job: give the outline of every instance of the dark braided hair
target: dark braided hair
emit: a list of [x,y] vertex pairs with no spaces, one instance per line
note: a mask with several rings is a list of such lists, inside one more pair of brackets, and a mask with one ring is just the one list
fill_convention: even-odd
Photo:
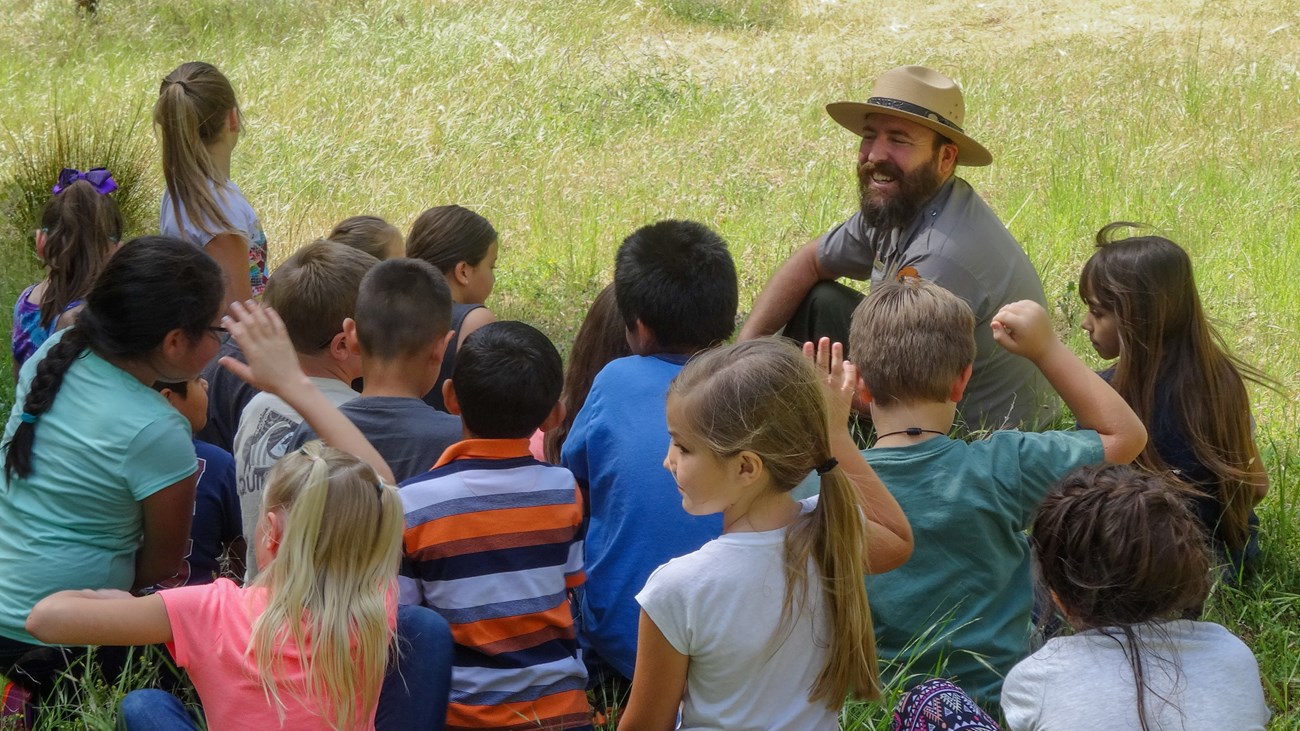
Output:
[[1039,507],[1030,537],[1041,582],[1056,595],[1057,601],[1077,629],[1099,630],[1119,642],[1130,664],[1136,686],[1137,712],[1143,731],[1149,731],[1146,716],[1147,684],[1142,652],[1135,627],[1181,617],[1202,605],[1210,590],[1210,562],[1206,538],[1189,506],[1190,489],[1164,476],[1141,471],[1128,465],[1097,465],[1079,468],[1062,479]]
[[50,409],[70,366],[89,349],[105,359],[130,360],[147,356],[157,348],[171,331],[178,329],[194,341],[203,336],[224,302],[224,286],[219,265],[199,248],[171,237],[147,236],[130,241],[110,259],[86,298],[86,305],[75,322],[38,364],[22,407],[24,417],[5,446],[6,453],[4,467],[6,479],[30,476],[37,422]]

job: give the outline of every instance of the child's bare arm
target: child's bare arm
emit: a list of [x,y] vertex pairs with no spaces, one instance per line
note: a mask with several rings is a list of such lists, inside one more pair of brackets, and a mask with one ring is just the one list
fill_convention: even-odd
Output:
[[633,684],[628,702],[622,713],[618,726],[619,731],[670,731],[675,726],[679,704],[684,694],[690,658],[678,652],[643,610],[640,614],[637,652]]
[[1047,313],[1040,305],[1028,299],[1004,306],[994,317],[991,324],[995,341],[1009,352],[1024,357],[1034,363],[1073,412],[1083,428],[1097,431],[1102,441],[1107,462],[1119,464],[1129,463],[1140,454],[1147,441],[1146,429],[1135,413],[1114,389],[1090,369],[1053,334]]
[[229,355],[219,361],[227,369],[255,387],[280,397],[301,415],[321,439],[336,448],[349,453],[371,465],[382,479],[390,483],[395,481],[389,466],[352,422],[337,409],[303,373],[283,322],[273,310],[251,301],[242,304],[238,302],[230,304],[231,314],[223,319],[223,323],[236,339],[247,360],[247,366]]
[[68,590],[49,595],[34,606],[26,621],[26,630],[43,642],[55,644],[92,645],[142,645],[169,642],[173,639],[170,622],[162,598],[156,594],[140,597],[119,590]]
[[829,338],[822,338],[814,349],[813,343],[804,343],[804,356],[812,361],[820,373],[827,373],[826,384],[829,409],[832,455],[857,490],[859,500],[867,520],[866,540],[864,544],[864,558],[870,573],[882,573],[901,566],[910,558],[914,545],[911,527],[901,507],[870,466],[854,441],[847,425],[853,399],[858,381],[858,371],[852,363],[843,359],[843,344],[830,342]]

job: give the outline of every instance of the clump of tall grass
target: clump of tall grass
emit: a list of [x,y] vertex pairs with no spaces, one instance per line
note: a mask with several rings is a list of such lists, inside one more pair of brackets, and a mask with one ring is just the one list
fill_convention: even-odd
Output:
[[[143,105],[124,115],[104,115],[101,110],[65,110],[56,105],[48,119],[31,126],[0,128],[0,157],[10,161],[0,174],[0,240],[7,246],[21,247],[30,243],[42,210],[62,169],[75,168],[83,171],[96,167],[105,167],[111,172],[119,188],[112,194],[121,210],[127,236],[156,228],[158,189],[151,177],[154,157]],[[16,251],[10,247],[4,253],[12,256]]]

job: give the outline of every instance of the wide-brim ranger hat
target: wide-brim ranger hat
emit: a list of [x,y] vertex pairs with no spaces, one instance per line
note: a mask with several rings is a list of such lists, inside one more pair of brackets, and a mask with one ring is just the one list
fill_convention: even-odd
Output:
[[989,151],[966,134],[962,127],[964,120],[964,100],[961,90],[953,80],[936,71],[921,66],[903,66],[884,73],[876,81],[867,102],[836,102],[825,106],[829,116],[840,125],[861,136],[864,132],[866,117],[871,114],[878,113],[904,118],[922,125],[950,139],[959,149],[957,164],[969,166],[989,166],[993,158]]

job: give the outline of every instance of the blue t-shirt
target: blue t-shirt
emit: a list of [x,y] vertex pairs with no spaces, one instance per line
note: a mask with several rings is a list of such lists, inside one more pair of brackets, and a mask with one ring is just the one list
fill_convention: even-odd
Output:
[[560,461],[588,491],[590,515],[586,539],[586,586],[581,608],[579,638],[585,650],[589,649],[627,678],[632,678],[635,661],[640,608],[634,598],[654,570],[671,559],[691,553],[722,533],[721,515],[693,517],[684,511],[674,478],[662,465],[669,443],[665,407],[668,384],[681,370],[685,357],[661,356],[629,356],[609,362],[598,374],[564,444]]
[[1104,461],[1103,445],[1096,431],[1059,431],[1038,433],[1003,430],[979,441],[967,442],[941,437],[902,447],[878,447],[863,452],[869,463],[900,505],[912,526],[915,548],[910,560],[898,569],[866,578],[880,658],[907,665],[918,681],[932,675],[945,657],[947,665],[943,674],[983,702],[997,704],[1004,675],[1028,653],[1033,600],[1028,543],[1024,533],[1051,485],[1075,468]]
[[193,444],[198,460],[198,479],[190,536],[180,568],[175,576],[154,586],[155,590],[210,583],[220,576],[220,561],[229,545],[242,535],[242,520],[239,497],[237,492],[234,460],[230,452],[194,438]]
[[[72,362],[48,411],[41,415],[36,425],[31,475],[10,481],[0,472],[0,614],[0,636],[27,643],[38,643],[23,627],[33,605],[47,594],[66,589],[102,588],[129,589],[133,585],[136,553],[143,535],[142,500],[196,472],[196,458],[187,421],[158,392],[88,350]],[[53,335],[21,369],[14,406],[5,427],[3,443],[8,443],[20,421],[23,406],[38,364],[68,330]]]

